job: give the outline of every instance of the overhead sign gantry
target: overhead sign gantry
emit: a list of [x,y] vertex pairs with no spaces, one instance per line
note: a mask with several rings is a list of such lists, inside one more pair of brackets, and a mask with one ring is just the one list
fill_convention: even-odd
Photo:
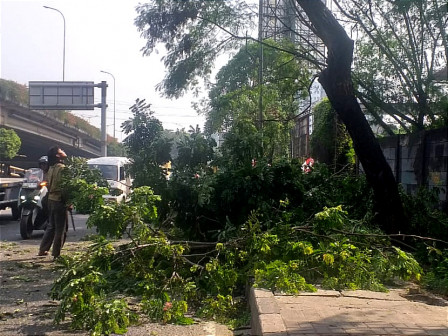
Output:
[[[96,107],[101,108],[101,148],[102,156],[107,156],[106,110],[107,106],[106,99],[107,82],[103,81],[98,84],[86,81],[82,82],[78,81],[74,82],[62,81],[53,82],[49,81],[29,81],[29,108],[36,110],[92,110]],[[101,88],[101,104],[94,104],[94,87]]]

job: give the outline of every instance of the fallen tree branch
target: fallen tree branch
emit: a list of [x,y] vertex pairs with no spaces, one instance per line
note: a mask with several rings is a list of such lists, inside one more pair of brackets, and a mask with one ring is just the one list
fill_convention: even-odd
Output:
[[395,234],[389,234],[359,233],[353,233],[342,231],[343,230],[332,229],[333,231],[346,235],[366,236],[377,237],[390,237],[388,238],[396,237],[409,238],[413,238],[438,242],[443,243],[448,245],[448,242],[440,239],[428,237],[426,237],[410,234],[403,234],[399,233]]

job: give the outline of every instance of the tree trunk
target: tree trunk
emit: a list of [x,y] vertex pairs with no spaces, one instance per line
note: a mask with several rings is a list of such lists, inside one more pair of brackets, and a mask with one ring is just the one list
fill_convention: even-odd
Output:
[[382,229],[389,233],[395,233],[405,228],[403,210],[397,184],[392,172],[356,98],[352,83],[351,70],[354,43],[348,36],[343,28],[337,21],[332,14],[320,0],[296,0],[305,12],[311,22],[316,34],[322,39],[328,50],[327,63],[327,68],[323,70],[319,77],[319,81],[322,85],[333,107],[345,125],[353,141],[355,151],[365,171],[366,177],[374,192],[375,209],[376,213],[375,219]]

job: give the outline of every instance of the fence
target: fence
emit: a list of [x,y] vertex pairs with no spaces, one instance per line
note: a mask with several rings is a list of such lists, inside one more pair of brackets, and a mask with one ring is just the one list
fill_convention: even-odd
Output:
[[448,176],[447,172],[448,162],[448,128],[424,131],[407,135],[400,135],[378,139],[384,154],[394,173],[396,179],[404,188],[409,193],[415,192],[419,186],[426,186],[431,188],[438,187],[440,190],[439,198],[443,209],[446,211],[447,207]]

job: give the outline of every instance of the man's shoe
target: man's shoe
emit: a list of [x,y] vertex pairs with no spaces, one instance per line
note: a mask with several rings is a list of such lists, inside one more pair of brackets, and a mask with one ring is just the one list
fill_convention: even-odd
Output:
[[36,255],[39,256],[47,256],[48,255],[48,251],[38,251],[40,252]]

